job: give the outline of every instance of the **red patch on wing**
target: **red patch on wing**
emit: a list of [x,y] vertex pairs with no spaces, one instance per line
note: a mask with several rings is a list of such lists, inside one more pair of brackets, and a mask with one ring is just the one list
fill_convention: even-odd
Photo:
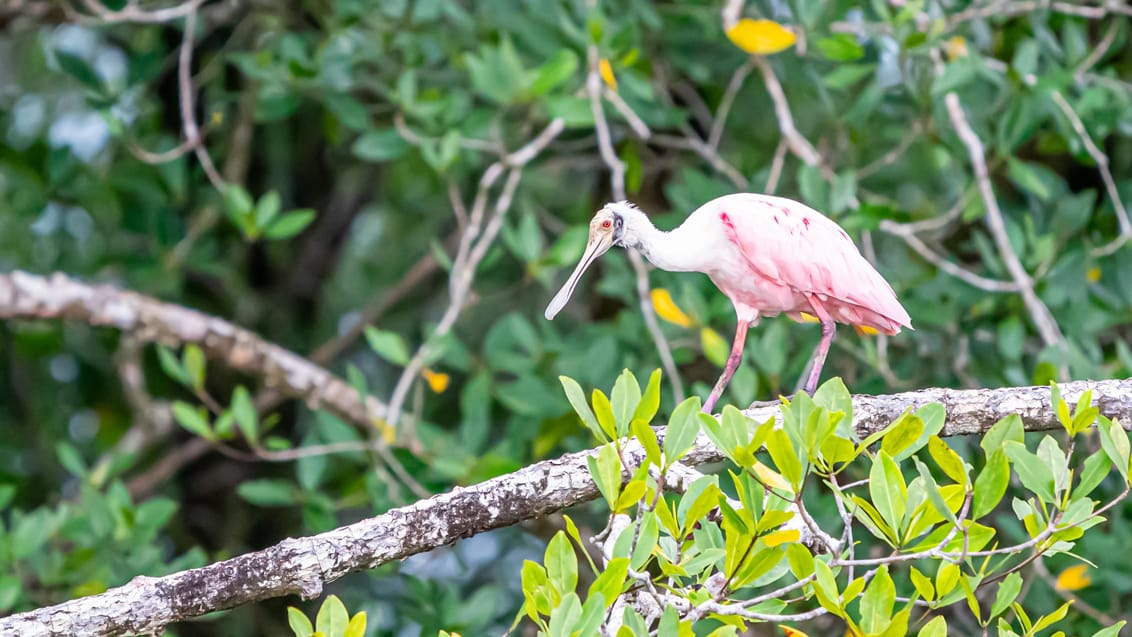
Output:
[[804,226],[808,229],[810,225],[810,221],[807,217],[803,217],[802,219]]
[[780,210],[785,216],[789,217],[791,214],[788,208],[784,206],[777,206],[778,210]]
[[779,220],[777,216],[775,216],[777,215],[773,216],[773,219],[776,224],[779,224]]
[[728,227],[733,229],[733,225],[728,215],[725,211],[721,211],[719,217],[722,223]]

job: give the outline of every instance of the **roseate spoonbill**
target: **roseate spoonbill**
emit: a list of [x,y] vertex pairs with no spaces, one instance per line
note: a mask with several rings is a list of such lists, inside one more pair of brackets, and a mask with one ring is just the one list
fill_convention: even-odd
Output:
[[708,275],[715,285],[732,301],[739,321],[731,351],[722,374],[702,407],[709,414],[740,363],[748,327],[756,324],[761,316],[775,316],[782,313],[799,322],[804,312],[817,317],[821,324],[821,340],[814,354],[804,391],[814,393],[838,323],[871,328],[891,336],[912,323],[889,284],[860,253],[846,232],[835,222],[804,204],[782,197],[745,193],[717,197],[698,208],[678,228],[667,232],[657,229],[641,210],[629,202],[608,203],[591,220],[587,246],[575,270],[546,308],[545,317],[552,320],[568,301],[586,268],[614,245],[637,250],[659,268],[670,271],[697,271]]

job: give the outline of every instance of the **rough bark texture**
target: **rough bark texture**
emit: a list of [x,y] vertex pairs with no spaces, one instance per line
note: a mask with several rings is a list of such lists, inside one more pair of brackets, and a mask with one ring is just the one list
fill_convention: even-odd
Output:
[[262,378],[265,385],[287,396],[301,399],[313,409],[324,409],[350,422],[368,425],[385,418],[385,405],[373,397],[361,400],[357,391],[346,382],[301,356],[266,341],[254,333],[225,321],[187,308],[107,285],[90,285],[57,273],[47,277],[17,271],[0,275],[0,319],[55,319],[74,320],[124,331],[145,342],[156,342],[171,346],[195,342],[208,357],[237,370]]
[[[199,568],[155,579],[142,577],[104,593],[0,619],[0,634],[28,637],[55,636],[101,636],[157,633],[168,624],[218,610],[292,593],[308,597],[320,595],[323,585],[355,570],[371,568],[468,537],[477,533],[545,515],[599,496],[586,468],[587,451],[548,460],[474,486],[462,488],[316,536],[287,540],[270,548]],[[978,390],[928,390],[883,396],[854,397],[854,424],[862,435],[879,429],[908,408],[939,400],[948,410],[948,419],[942,435],[976,434],[1008,414],[1020,414],[1028,430],[1045,430],[1057,427],[1046,386]],[[1064,398],[1073,404],[1084,390],[1091,389],[1102,414],[1127,421],[1132,417],[1132,380],[1076,381],[1061,386]],[[708,440],[702,434],[683,462],[691,466],[722,460]],[[764,420],[777,414],[777,407],[763,405],[749,410],[751,416]],[[626,461],[641,463],[644,453],[632,442],[626,445]]]

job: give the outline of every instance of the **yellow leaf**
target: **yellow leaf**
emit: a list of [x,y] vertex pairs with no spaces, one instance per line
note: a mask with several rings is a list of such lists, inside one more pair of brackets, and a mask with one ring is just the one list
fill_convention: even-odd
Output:
[[1101,277],[1101,269],[1098,267],[1094,267],[1087,270],[1086,275],[1087,281],[1091,283],[1095,283],[1099,281]]
[[875,335],[879,334],[878,330],[869,326],[859,325],[854,327],[855,331],[860,335]]
[[425,379],[431,390],[435,393],[443,393],[449,385],[450,378],[448,374],[435,372],[428,368],[424,368],[421,373],[422,377]]
[[965,40],[962,36],[954,36],[945,42],[943,48],[949,60],[952,60],[958,57],[962,57],[967,55],[967,44]]
[[365,611],[359,612],[352,617],[348,623],[344,633],[344,637],[365,637],[367,619]]
[[729,353],[729,349],[727,344],[719,334],[710,328],[704,327],[701,331],[701,343],[705,357],[716,366],[723,367],[726,363]]
[[764,542],[767,547],[774,547],[781,544],[797,542],[800,538],[800,531],[797,529],[786,529],[772,532],[763,537]]
[[786,491],[792,491],[791,484],[777,472],[760,462],[756,461],[754,468],[755,474],[764,485]]
[[379,432],[384,442],[390,445],[395,443],[396,439],[396,433],[394,427],[390,426],[385,420],[379,419],[375,419],[373,423],[375,427]]
[[765,55],[777,53],[790,47],[797,41],[794,32],[771,20],[755,20],[747,18],[740,21],[726,32],[726,36],[737,46],[750,54]]
[[618,86],[616,78],[613,73],[612,67],[610,63],[607,59],[603,58],[599,60],[599,72],[602,79],[606,85],[614,91],[618,91]]
[[654,310],[659,317],[671,323],[684,327],[691,327],[693,323],[692,319],[688,316],[676,305],[667,289],[661,288],[651,290],[651,299]]
[[1084,564],[1080,564],[1064,569],[1057,577],[1055,586],[1058,590],[1067,591],[1075,591],[1080,590],[1091,584],[1091,578],[1087,575],[1088,566]]
[[810,637],[807,633],[791,627],[785,626],[781,626],[783,630],[786,637]]
[[810,323],[818,323],[821,321],[815,316],[804,312],[800,312],[801,322]]

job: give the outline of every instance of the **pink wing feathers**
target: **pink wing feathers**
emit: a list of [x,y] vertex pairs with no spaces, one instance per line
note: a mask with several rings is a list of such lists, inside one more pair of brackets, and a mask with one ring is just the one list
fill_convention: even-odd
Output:
[[[911,328],[910,318],[888,283],[861,254],[850,238],[840,226],[820,213],[796,201],[778,197],[745,193],[721,198],[718,213],[729,239],[738,246],[745,259],[761,275],[805,295],[814,295],[834,320],[845,324],[869,326],[888,334],[897,334],[902,326]],[[797,313],[809,308],[796,308],[789,314],[798,319]]]

